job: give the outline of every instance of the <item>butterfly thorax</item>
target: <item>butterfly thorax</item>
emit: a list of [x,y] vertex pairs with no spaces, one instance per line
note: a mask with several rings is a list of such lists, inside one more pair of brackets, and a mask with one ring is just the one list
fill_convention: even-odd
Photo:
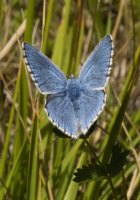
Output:
[[67,94],[71,100],[72,101],[77,100],[80,96],[81,91],[80,88],[79,80],[74,78],[73,76],[72,78],[68,79],[67,86]]

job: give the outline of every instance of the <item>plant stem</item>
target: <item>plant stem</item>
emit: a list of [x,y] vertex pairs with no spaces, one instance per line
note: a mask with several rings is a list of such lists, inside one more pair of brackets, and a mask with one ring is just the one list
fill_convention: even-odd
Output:
[[84,138],[85,143],[86,143],[89,148],[90,151],[96,159],[99,165],[102,166],[102,164],[99,159],[97,155],[95,153],[93,149],[86,138]]
[[[93,149],[86,138],[84,138],[85,142],[89,148],[91,153],[93,154],[97,161],[100,167],[101,165],[102,169],[103,167],[106,172],[107,174],[107,171],[105,167],[100,161],[96,154],[95,153]],[[113,194],[115,199],[118,200],[118,198],[114,187],[112,181],[110,177],[109,178],[109,175],[107,179],[109,183]]]
[[115,199],[118,200],[118,198],[114,187],[112,181],[110,177],[107,178],[109,179],[107,179],[109,183],[113,194]]

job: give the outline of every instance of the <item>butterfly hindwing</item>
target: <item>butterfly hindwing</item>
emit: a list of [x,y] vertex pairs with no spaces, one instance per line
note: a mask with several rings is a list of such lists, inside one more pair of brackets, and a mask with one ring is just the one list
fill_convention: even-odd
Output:
[[77,130],[76,129],[75,119],[75,115],[73,107],[70,101],[70,100],[66,94],[62,92],[63,93],[48,95],[47,98],[45,106],[45,109],[47,113],[49,118],[55,126],[56,126],[63,132],[67,135],[73,137],[71,138],[75,138],[77,137],[76,134]]
[[31,76],[36,85],[41,93],[46,94],[52,94],[63,91],[66,85],[67,81],[66,77],[62,71],[58,68],[56,66],[52,61],[38,50],[31,45],[27,44],[28,43],[23,43],[23,49],[25,61],[31,74]]
[[102,90],[98,91],[90,90],[86,90],[81,93],[81,96],[79,100],[80,112],[79,110],[80,115],[81,131],[83,134],[87,134],[86,133],[91,126],[97,119],[99,115],[102,111],[104,107],[106,98],[105,92]]
[[85,62],[81,70],[79,75],[79,79],[83,87],[88,88],[86,89],[90,88],[92,90],[96,90],[104,89],[107,83],[108,78],[110,73],[111,68],[110,67],[112,63],[113,49],[112,39],[110,35],[108,35],[104,37],[102,41],[98,44],[90,55]]

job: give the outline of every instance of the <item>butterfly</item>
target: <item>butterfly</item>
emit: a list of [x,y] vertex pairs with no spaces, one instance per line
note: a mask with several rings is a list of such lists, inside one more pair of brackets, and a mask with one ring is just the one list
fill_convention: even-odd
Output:
[[23,42],[23,54],[25,62],[33,80],[40,93],[47,95],[45,105],[45,110],[51,122],[61,131],[65,134],[73,138],[77,139],[82,135],[86,135],[89,129],[92,125],[97,119],[100,114],[103,110],[106,100],[105,88],[109,78],[112,63],[113,49],[113,44],[111,35],[108,35],[103,38],[91,53],[83,65],[79,73],[78,79],[72,75],[68,80],[64,73],[46,56],[38,50],[31,45]]

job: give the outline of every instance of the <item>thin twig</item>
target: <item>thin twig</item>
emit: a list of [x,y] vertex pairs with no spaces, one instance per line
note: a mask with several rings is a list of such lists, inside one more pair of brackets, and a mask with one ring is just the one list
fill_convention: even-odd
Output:
[[125,0],[121,0],[123,1],[120,1],[119,13],[118,13],[116,22],[112,33],[113,39],[115,39],[120,25],[121,20],[123,13],[123,9],[125,5]]
[[26,18],[22,23],[17,30],[10,39],[5,46],[0,52],[0,60],[2,60],[9,52],[17,41],[17,38],[20,38],[23,34],[25,30],[26,24]]
[[140,171],[136,168],[133,173],[132,177],[130,181],[129,187],[127,191],[127,194],[128,200],[133,199],[133,195],[137,187],[139,187],[140,176],[139,172]]

